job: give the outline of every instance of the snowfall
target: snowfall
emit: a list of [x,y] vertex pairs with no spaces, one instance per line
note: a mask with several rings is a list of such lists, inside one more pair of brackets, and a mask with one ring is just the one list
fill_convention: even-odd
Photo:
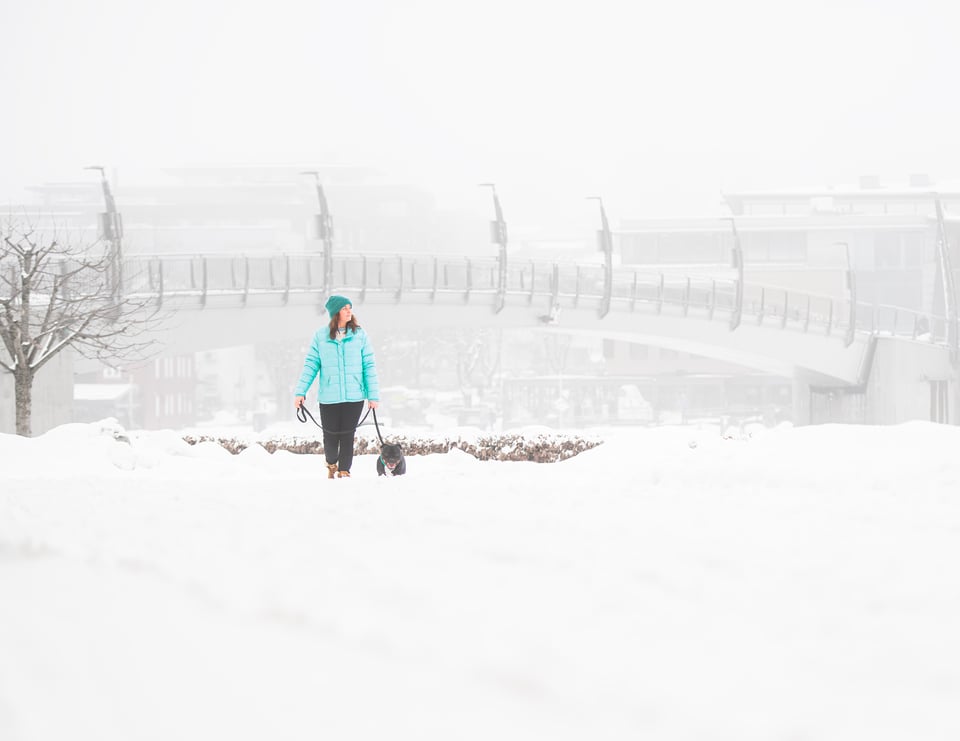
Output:
[[0,435],[0,738],[4,741],[163,741],[367,739],[493,739],[957,740],[960,729],[960,428],[917,423],[891,427],[833,426],[761,429],[723,435],[710,424],[591,430],[603,444],[561,463],[483,462],[462,451],[409,457],[406,477],[377,478],[374,455],[356,458],[351,479],[326,480],[322,457],[251,447],[234,456],[213,442],[187,445],[181,431],[123,433],[113,421],[62,426],[33,439]]

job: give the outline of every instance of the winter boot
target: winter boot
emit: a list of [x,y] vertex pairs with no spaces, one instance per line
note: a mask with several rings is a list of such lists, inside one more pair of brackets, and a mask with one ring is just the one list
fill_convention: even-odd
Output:
[[334,479],[337,472],[338,463],[328,463],[326,464],[328,471],[328,479]]
[[349,478],[350,476],[350,472],[341,470],[342,471],[338,471],[338,474],[337,474],[339,478]]

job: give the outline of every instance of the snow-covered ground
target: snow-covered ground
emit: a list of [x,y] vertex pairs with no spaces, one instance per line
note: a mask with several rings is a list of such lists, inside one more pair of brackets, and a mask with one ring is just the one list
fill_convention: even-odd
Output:
[[479,462],[461,452],[410,458],[406,478],[376,478],[373,456],[358,457],[351,480],[327,481],[321,459],[252,447],[236,457],[209,443],[189,447],[174,432],[132,434],[128,445],[101,425],[68,425],[32,440],[0,435],[0,738],[4,741],[162,741],[368,739],[510,739],[953,740],[960,732],[960,429],[917,423],[891,428],[836,426],[765,431],[749,439],[724,440],[712,427],[602,430],[604,445],[558,464]]

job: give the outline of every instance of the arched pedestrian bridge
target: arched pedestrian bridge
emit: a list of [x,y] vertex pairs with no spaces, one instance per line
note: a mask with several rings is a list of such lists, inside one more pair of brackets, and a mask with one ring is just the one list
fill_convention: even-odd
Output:
[[[305,328],[327,321],[321,305],[332,291],[351,296],[364,323],[472,327],[537,327],[546,331],[581,332],[682,350],[788,376],[804,376],[810,384],[863,385],[869,374],[878,337],[898,340],[906,352],[922,357],[922,372],[929,378],[951,377],[946,321],[904,308],[855,304],[848,299],[809,294],[723,276],[717,278],[590,264],[520,261],[504,266],[497,258],[433,257],[421,255],[339,255],[326,262],[319,252],[270,255],[131,255],[124,259],[122,268],[124,291],[178,310],[177,329],[164,339],[174,348],[188,350],[274,339],[302,340]],[[249,311],[248,321],[237,309]]]

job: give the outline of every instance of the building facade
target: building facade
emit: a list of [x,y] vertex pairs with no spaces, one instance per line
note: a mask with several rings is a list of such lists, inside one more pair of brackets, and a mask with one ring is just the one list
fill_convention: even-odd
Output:
[[905,307],[916,311],[942,312],[942,296],[937,297],[936,254],[938,231],[936,200],[940,200],[954,272],[960,261],[960,191],[952,187],[938,190],[929,178],[915,175],[908,183],[887,187],[873,178],[863,178],[857,187],[778,190],[724,194],[730,213],[718,217],[663,220],[627,220],[621,223],[618,238],[622,264],[722,273],[733,264],[734,233],[740,237],[746,275],[758,283],[802,290],[811,293],[843,297],[847,289],[846,271],[855,272],[858,302]]
[[[934,317],[945,317],[947,283],[941,271],[937,244],[945,237],[946,264],[951,265],[954,285],[960,277],[960,189],[937,185],[925,176],[912,176],[908,181],[887,185],[872,177],[862,178],[856,186],[725,193],[726,213],[718,216],[681,219],[623,220],[617,235],[621,264],[653,270],[731,278],[736,276],[734,250],[738,241],[742,253],[744,276],[749,282],[842,299],[855,299],[858,305],[900,307]],[[870,422],[863,401],[863,390],[814,389],[811,394],[812,421]],[[947,422],[946,380],[933,378],[930,382],[929,416],[925,416],[926,400],[919,401],[909,416]],[[789,392],[783,386],[790,381],[754,375],[753,388],[743,389],[750,398],[781,405]],[[743,368],[731,374],[717,363],[712,375],[732,379],[749,372]],[[687,388],[682,390],[692,409],[701,406]],[[677,362],[676,375],[683,377],[689,358]],[[697,365],[714,366],[711,360]],[[630,350],[630,354],[653,352]]]

